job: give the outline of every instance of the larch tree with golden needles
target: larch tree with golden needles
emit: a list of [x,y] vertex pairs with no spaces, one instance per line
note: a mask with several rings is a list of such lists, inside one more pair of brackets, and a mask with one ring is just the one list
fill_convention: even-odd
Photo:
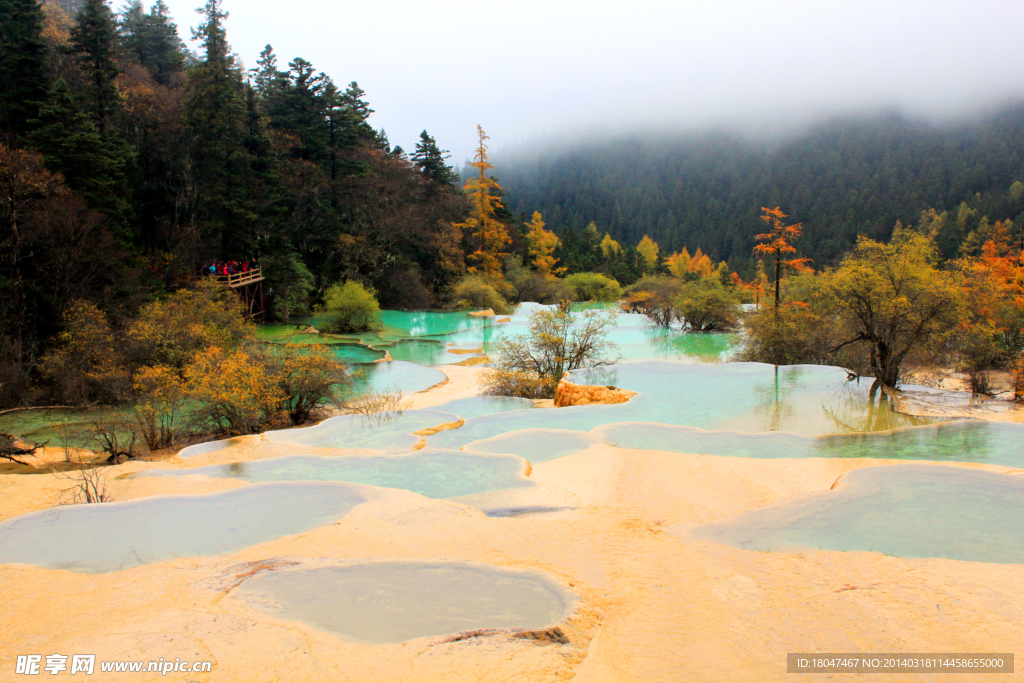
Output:
[[643,257],[646,263],[647,269],[652,272],[657,268],[659,261],[660,248],[658,244],[647,235],[646,233],[637,246],[637,250]]
[[478,170],[478,176],[468,180],[463,189],[472,197],[472,208],[470,217],[463,223],[456,225],[475,240],[476,250],[467,255],[467,260],[474,264],[469,267],[469,272],[482,272],[489,275],[501,275],[501,258],[509,254],[502,250],[511,242],[506,226],[495,218],[495,209],[502,206],[500,198],[493,196],[492,191],[502,189],[498,183],[487,175],[487,171],[495,167],[488,160],[488,148],[485,141],[490,139],[479,124],[477,127],[479,142],[472,166]]
[[608,234],[606,233],[600,244],[601,251],[605,259],[608,259],[621,254],[623,251],[621,245]]
[[532,219],[526,225],[528,232],[526,236],[529,253],[539,274],[545,277],[552,275],[559,275],[565,272],[565,268],[554,268],[559,260],[552,255],[559,244],[559,238],[551,231],[545,229],[545,223],[540,212],[534,212]]
[[796,248],[790,243],[802,234],[803,225],[799,223],[785,226],[785,220],[788,216],[780,211],[780,206],[773,209],[762,208],[763,214],[761,218],[768,226],[768,232],[756,235],[756,240],[760,243],[755,246],[754,253],[761,257],[772,256],[774,263],[775,311],[780,307],[780,284],[783,267],[791,268],[795,270],[809,270],[810,259],[804,258],[783,259],[784,254],[796,254]]

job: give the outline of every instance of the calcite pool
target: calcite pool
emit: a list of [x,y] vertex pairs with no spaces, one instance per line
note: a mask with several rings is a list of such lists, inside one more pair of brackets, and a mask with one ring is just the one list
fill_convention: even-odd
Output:
[[143,476],[183,476],[192,475],[232,478],[254,483],[292,481],[339,481],[408,490],[430,498],[444,499],[515,488],[528,488],[534,485],[526,475],[527,463],[519,457],[508,455],[488,455],[461,451],[426,449],[407,454],[372,456],[287,456],[262,460],[194,468],[142,471]]
[[385,561],[301,569],[276,570],[246,581],[234,594],[259,610],[280,618],[301,621],[349,640],[373,643],[396,643],[427,636],[437,636],[481,629],[539,630],[555,626],[570,615],[577,601],[572,593],[541,572],[509,570],[485,565],[457,562]]
[[950,467],[921,465],[895,465],[860,469],[845,475],[836,489],[749,511],[723,523],[695,529],[691,536],[760,551],[797,551],[804,549],[875,552],[908,558],[945,558],[957,560],[1024,565],[1024,479],[1014,475]]
[[85,573],[100,573],[124,570],[146,564],[179,558],[227,554],[284,536],[311,530],[340,519],[365,500],[365,495],[343,483],[274,483],[253,485],[216,494],[159,496],[132,501],[90,505],[61,506],[19,516],[0,524],[0,563],[21,563]]

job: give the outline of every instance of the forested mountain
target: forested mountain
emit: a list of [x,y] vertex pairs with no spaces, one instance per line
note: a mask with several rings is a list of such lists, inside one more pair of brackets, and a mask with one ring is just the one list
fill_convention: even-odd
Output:
[[147,8],[133,0],[117,13],[106,0],[0,0],[0,392],[17,392],[27,385],[26,373],[59,329],[61,313],[76,299],[94,302],[117,322],[133,314],[140,306],[193,279],[213,260],[259,260],[266,268],[272,312],[306,311],[331,283],[353,278],[375,287],[384,306],[430,306],[465,270],[463,235],[454,226],[470,209],[442,150],[425,130],[412,154],[390,145],[385,134],[367,123],[373,111],[356,81],[343,88],[299,56],[281,65],[269,44],[254,70],[243,71],[229,44],[221,0],[207,0],[193,35],[202,44],[199,54],[188,53],[163,0]]
[[994,220],[1014,219],[1020,224],[1024,200],[1008,193],[1013,182],[1024,179],[1024,105],[1014,105],[969,124],[938,126],[892,114],[831,120],[772,147],[725,134],[687,135],[637,135],[565,146],[556,151],[541,148],[496,156],[494,163],[513,213],[541,211],[549,227],[561,235],[567,227],[577,232],[591,222],[623,244],[636,245],[646,233],[661,245],[663,253],[699,247],[715,260],[726,260],[740,272],[750,270],[755,234],[761,231],[760,208],[778,206],[806,228],[797,248],[819,267],[835,263],[860,234],[887,240],[897,220],[915,225],[925,209],[954,213],[936,239],[946,256],[953,256],[961,242],[985,215]]

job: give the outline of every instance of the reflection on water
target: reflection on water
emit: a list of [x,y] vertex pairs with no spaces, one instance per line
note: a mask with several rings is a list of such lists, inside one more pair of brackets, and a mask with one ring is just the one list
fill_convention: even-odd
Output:
[[111,572],[184,556],[204,556],[225,554],[284,536],[307,531],[336,521],[366,499],[347,485],[334,483],[286,483],[255,485],[215,494],[188,496],[162,496],[127,502],[57,507],[16,517],[0,524],[0,562],[33,564],[53,569],[64,569],[85,573]]
[[515,571],[460,562],[401,562],[395,561],[266,572],[246,581],[235,593],[259,610],[283,619],[299,621],[350,640],[374,643],[400,643],[414,638],[443,635],[480,629],[519,629],[536,630],[550,628],[568,617],[575,605],[575,597],[545,574],[534,571]]
[[445,381],[447,377],[442,371],[413,363],[397,361],[352,365],[353,382],[343,390],[341,398],[349,398],[370,392],[378,392],[396,388],[400,390],[406,395],[426,390]]
[[[269,342],[331,343],[339,356],[350,362],[368,362],[380,357],[386,349],[393,359],[431,365],[454,363],[464,360],[469,356],[449,353],[451,346],[482,348],[485,353],[494,353],[499,336],[527,334],[530,314],[546,307],[533,303],[522,303],[513,315],[491,317],[471,316],[468,311],[382,311],[380,329],[349,335],[327,336],[304,334],[298,329],[308,324],[318,325],[316,315],[298,326],[262,325],[257,337]],[[656,360],[713,363],[720,362],[732,353],[739,341],[738,335],[725,333],[694,334],[653,325],[646,316],[619,312],[615,326],[609,332],[609,341],[618,344],[623,361]],[[573,304],[572,309],[576,315],[593,308],[617,310],[617,304],[610,302]],[[350,342],[359,342],[365,346],[353,346]]]
[[540,411],[517,411],[468,419],[464,427],[427,438],[431,446],[460,449],[469,443],[524,429],[551,429],[587,431],[602,425],[624,422],[650,422],[715,430],[760,431],[784,431],[808,435],[844,433],[849,428],[883,429],[929,424],[937,420],[897,414],[888,403],[868,404],[868,387],[849,384],[845,370],[821,366],[801,366],[780,369],[777,381],[775,366],[750,363],[733,363],[718,365],[687,365],[675,363],[645,362],[621,364],[602,370],[600,374],[575,373],[570,377],[574,382],[610,384],[640,393],[625,404],[583,406]]
[[1024,561],[1024,480],[1011,475],[949,467],[918,465],[901,465],[857,470],[846,475],[837,489],[749,511],[723,523],[693,530],[693,538],[712,540],[750,550],[784,551],[801,548],[847,551],[872,551],[908,558],[938,557],[959,560],[1019,564]]
[[[1024,425],[969,421],[958,421],[914,428],[904,428],[889,432],[834,435],[815,437],[784,433],[746,433],[731,431],[706,431],[698,429],[646,423],[612,424],[584,435],[596,441],[623,448],[725,456],[764,458],[867,458],[972,462],[1018,467],[1024,466]],[[508,452],[495,447],[484,452]],[[477,443],[469,447],[480,451]]]

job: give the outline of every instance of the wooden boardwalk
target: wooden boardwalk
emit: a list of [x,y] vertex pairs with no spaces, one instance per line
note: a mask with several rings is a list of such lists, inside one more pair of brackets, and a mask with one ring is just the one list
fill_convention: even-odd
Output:
[[262,320],[265,312],[262,283],[264,279],[261,268],[256,268],[251,270],[231,275],[218,275],[214,277],[218,283],[231,288],[238,292],[243,302],[245,309],[245,318],[250,319],[257,319]]
[[225,276],[221,275],[215,276],[217,282],[233,288],[237,288],[249,285],[266,279],[262,275],[262,268],[256,268],[245,272]]

